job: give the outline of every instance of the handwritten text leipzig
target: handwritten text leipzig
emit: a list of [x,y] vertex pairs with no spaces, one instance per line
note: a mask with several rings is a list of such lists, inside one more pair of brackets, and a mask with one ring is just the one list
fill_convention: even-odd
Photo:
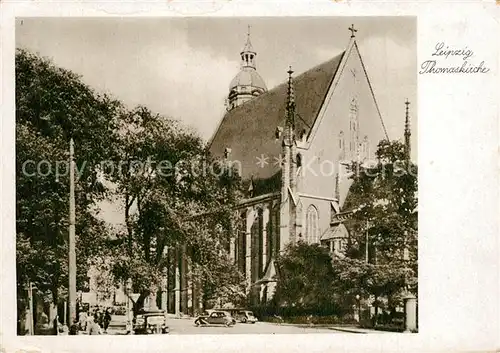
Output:
[[[425,61],[421,64],[419,74],[467,74],[486,73],[491,70],[485,66],[484,60],[477,65],[472,64],[469,59],[473,57],[474,53],[471,49],[467,49],[467,47],[458,49],[456,48],[451,48],[443,42],[441,42],[436,44],[435,51],[431,56],[437,58]],[[447,59],[457,58],[463,59],[456,64],[449,63]]]

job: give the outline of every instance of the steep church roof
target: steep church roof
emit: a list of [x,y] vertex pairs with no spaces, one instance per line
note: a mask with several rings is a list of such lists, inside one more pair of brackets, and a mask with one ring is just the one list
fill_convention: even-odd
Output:
[[[230,160],[241,163],[242,178],[247,179],[253,178],[255,182],[273,177],[280,171],[280,165],[276,163],[281,151],[281,138],[276,138],[276,131],[278,127],[283,128],[285,124],[285,111],[287,88],[288,83],[284,82],[271,90],[227,112],[221,122],[210,143],[210,152],[216,156],[223,156],[226,148],[231,148]],[[321,108],[344,55],[344,52],[334,58],[311,69],[294,78],[296,110],[298,116],[295,124],[296,136],[307,135],[312,127]],[[266,163],[258,163],[260,157],[267,157]]]

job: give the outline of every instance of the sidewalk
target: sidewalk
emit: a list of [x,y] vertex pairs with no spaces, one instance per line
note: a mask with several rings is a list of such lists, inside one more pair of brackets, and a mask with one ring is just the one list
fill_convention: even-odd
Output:
[[280,323],[275,323],[276,325],[283,326],[290,326],[306,328],[323,328],[341,332],[352,333],[367,334],[390,333],[392,332],[379,330],[363,328],[352,326],[337,326],[329,324],[312,324],[314,325],[306,324]]
[[168,319],[194,319],[194,318],[190,316],[185,314],[180,314],[178,317],[176,314],[168,313],[167,316]]
[[378,334],[395,333],[393,332],[370,329],[356,327],[352,327],[332,326],[327,327],[332,330],[344,332],[348,333],[369,334]]

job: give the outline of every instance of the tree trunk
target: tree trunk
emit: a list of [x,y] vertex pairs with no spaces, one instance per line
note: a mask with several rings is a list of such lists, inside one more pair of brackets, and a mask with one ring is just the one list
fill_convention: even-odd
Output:
[[128,246],[129,254],[132,254],[132,244],[133,238],[132,240],[133,233],[133,229],[132,225],[130,221],[130,209],[133,203],[133,197],[132,197],[127,193],[126,192],[125,199],[125,221],[127,230],[128,238]]

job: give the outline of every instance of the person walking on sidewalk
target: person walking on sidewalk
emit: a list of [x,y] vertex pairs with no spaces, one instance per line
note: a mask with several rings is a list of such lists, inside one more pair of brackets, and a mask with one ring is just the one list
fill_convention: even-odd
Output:
[[79,317],[78,321],[79,329],[83,331],[86,331],[87,328],[88,316],[86,311],[81,311]]
[[105,333],[107,333],[107,330],[111,321],[111,315],[109,311],[109,308],[107,308],[104,314],[103,321],[104,334]]
[[99,335],[103,332],[101,332],[101,328],[97,322],[96,323],[93,317],[91,317],[90,324],[89,326],[88,324],[88,334],[91,335]]
[[69,330],[69,335],[78,335],[79,331],[79,325],[78,321],[75,320],[71,326]]

